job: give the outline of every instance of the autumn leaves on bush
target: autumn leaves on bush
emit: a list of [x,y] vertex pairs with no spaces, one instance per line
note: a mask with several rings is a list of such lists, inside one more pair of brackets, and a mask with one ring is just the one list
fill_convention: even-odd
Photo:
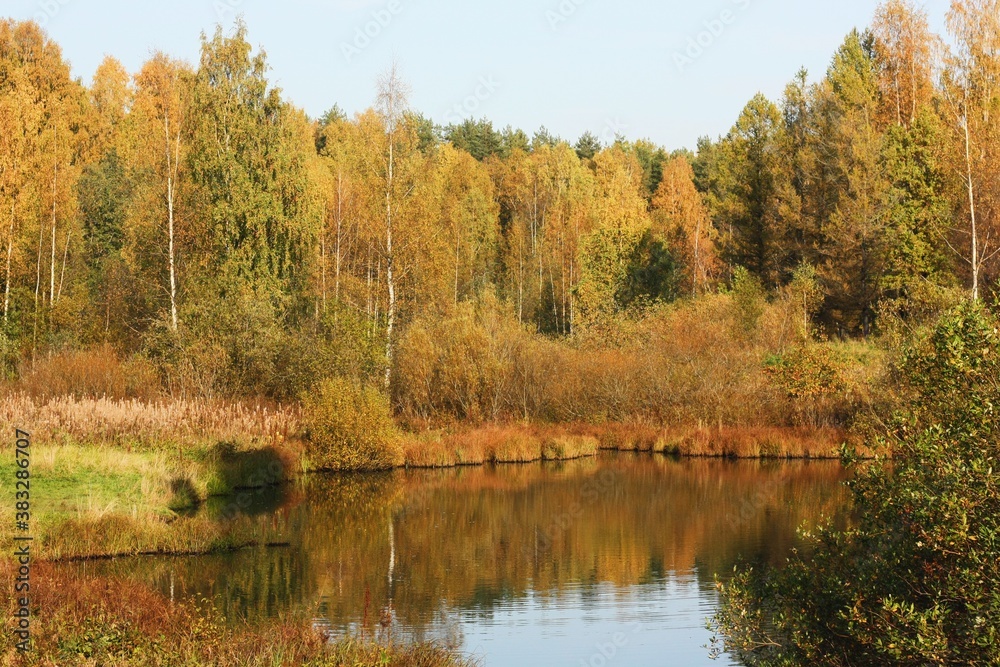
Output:
[[[752,279],[744,277],[732,291],[658,309],[644,319],[565,343],[530,332],[496,301],[461,306],[452,318],[415,320],[400,340],[392,383],[392,402],[376,387],[359,380],[329,380],[304,396],[306,430],[312,449],[310,465],[330,469],[379,469],[399,465],[438,466],[575,457],[594,453],[598,448],[655,451],[715,456],[834,456],[855,413],[872,402],[872,390],[881,379],[881,354],[863,345],[809,343],[802,332],[802,305],[794,292],[769,303]],[[609,336],[626,343],[609,345]]]

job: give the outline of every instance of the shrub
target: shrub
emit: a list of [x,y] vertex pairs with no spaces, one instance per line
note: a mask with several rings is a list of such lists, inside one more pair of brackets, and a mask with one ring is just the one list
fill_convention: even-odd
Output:
[[836,364],[833,360],[829,348],[817,346],[795,347],[782,355],[774,355],[765,361],[765,370],[769,377],[791,398],[805,398],[837,393],[843,390],[844,384]]
[[387,398],[375,388],[342,378],[335,378],[321,382],[316,389],[303,397],[303,407],[305,434],[308,441],[307,453],[313,467],[324,470],[339,471],[364,471],[388,469],[403,464],[403,454]]
[[135,356],[123,362],[111,346],[104,344],[89,349],[79,350],[64,350],[39,357],[35,362],[25,362],[15,387],[34,397],[71,396],[78,398],[140,399],[147,400],[158,397],[161,393],[160,381],[155,366],[143,357]]
[[717,621],[727,646],[754,665],[920,665],[937,664],[1000,665],[1000,492],[996,484],[1000,430],[1000,338],[997,321],[978,305],[963,305],[943,318],[933,332],[906,352],[898,369],[910,402],[892,418],[880,438],[896,453],[893,465],[856,466],[852,488],[858,516],[856,525],[842,532],[828,527],[807,538],[807,548],[795,553],[783,570],[741,571],[731,584],[723,587],[725,603]]

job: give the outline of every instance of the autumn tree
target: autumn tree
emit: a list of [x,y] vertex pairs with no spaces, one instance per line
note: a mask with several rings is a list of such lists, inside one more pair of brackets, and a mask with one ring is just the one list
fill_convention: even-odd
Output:
[[163,230],[164,244],[155,244],[166,249],[164,256],[167,280],[166,291],[169,298],[169,322],[171,330],[176,332],[178,328],[178,263],[177,256],[179,192],[182,178],[181,170],[186,160],[187,128],[193,73],[181,63],[170,60],[165,54],[159,53],[146,63],[136,78],[137,84],[136,104],[132,115],[144,136],[157,137],[139,159],[157,178],[164,205],[153,207],[163,222],[156,226]]
[[676,157],[664,165],[661,181],[652,202],[653,228],[657,236],[666,243],[667,247],[675,249],[685,267],[685,290],[694,296],[708,289],[716,271],[715,231],[702,195],[695,189],[693,169],[686,158]]
[[86,296],[77,289],[78,267],[81,257],[77,249],[82,235],[79,226],[75,185],[88,144],[86,130],[91,109],[83,87],[70,77],[69,65],[63,59],[59,47],[46,36],[36,24],[4,21],[0,25],[0,60],[7,75],[3,84],[8,106],[6,124],[24,133],[10,137],[4,150],[7,162],[19,172],[3,179],[14,211],[7,227],[7,257],[10,266],[5,279],[5,299],[8,318],[16,310],[20,316],[26,306],[31,314],[30,327],[33,350],[57,329],[75,330]]
[[875,124],[878,99],[877,77],[868,36],[854,31],[848,37],[835,56],[827,75],[824,90],[836,115],[835,132],[826,138],[843,180],[836,204],[826,225],[818,270],[827,295],[827,309],[830,322],[840,330],[861,330],[866,336],[871,328],[879,295],[885,248],[884,219],[882,205],[886,184],[880,161],[883,139]]
[[620,295],[627,284],[631,261],[650,226],[647,203],[643,195],[643,172],[637,159],[616,146],[602,152],[594,158],[595,176],[593,231],[583,234],[580,247],[581,261],[581,277],[576,291],[579,302],[580,321],[583,326],[593,326],[620,310],[621,302]]
[[910,0],[888,0],[879,5],[873,21],[874,53],[881,97],[880,114],[883,124],[893,123],[908,127],[916,121],[920,109],[930,104],[933,95],[934,39],[930,30],[927,13]]
[[3,324],[9,324],[11,312],[12,286],[24,256],[21,235],[33,196],[33,184],[29,176],[40,119],[40,110],[34,103],[34,90],[23,68],[11,62],[11,23],[0,24],[0,36],[8,72],[0,97],[0,191],[4,224],[4,244]]
[[407,85],[402,79],[395,62],[392,67],[380,77],[378,83],[377,106],[386,136],[386,147],[384,167],[385,214],[384,221],[384,252],[386,271],[386,284],[388,299],[386,322],[386,355],[385,386],[386,390],[390,389],[393,349],[393,336],[395,323],[397,298],[395,277],[394,224],[393,218],[394,206],[401,195],[397,190],[396,169],[396,156],[399,132],[407,111],[409,90]]
[[[192,325],[204,332],[204,339],[216,341],[225,354],[229,384],[248,390],[258,390],[261,378],[272,377],[276,352],[284,342],[284,330],[312,308],[309,292],[318,220],[309,205],[306,160],[315,150],[313,133],[304,116],[283,101],[278,90],[268,85],[265,53],[252,53],[244,24],[238,23],[232,36],[225,36],[219,27],[211,39],[203,36],[200,62],[192,84],[186,169],[197,190],[191,195],[196,203],[186,260],[189,270],[187,307],[194,315]],[[176,124],[171,132],[172,154],[176,157]]]
[[954,0],[947,17],[948,28],[954,38],[955,46],[948,54],[943,84],[944,110],[957,148],[953,159],[962,179],[965,196],[964,211],[961,215],[965,220],[965,249],[959,253],[970,267],[972,299],[980,299],[983,285],[990,280],[985,271],[1000,250],[997,240],[1000,205],[997,194],[1000,183],[1000,171],[997,166],[1000,155],[1000,134],[995,117],[1000,98],[1000,4],[995,0]]
[[956,281],[953,273],[954,257],[947,247],[947,241],[952,223],[953,205],[949,197],[952,179],[948,172],[947,130],[942,120],[929,108],[920,111],[909,128],[899,125],[890,128],[885,138],[880,166],[889,180],[884,194],[885,264],[881,285],[883,296],[899,302],[899,307],[907,311],[919,308],[922,302],[933,296],[934,291],[951,286]]
[[453,300],[456,306],[462,298],[473,296],[490,282],[497,262],[498,240],[498,209],[492,183],[485,168],[468,153],[446,146],[437,153],[434,165],[442,231],[446,232],[453,252],[454,281]]

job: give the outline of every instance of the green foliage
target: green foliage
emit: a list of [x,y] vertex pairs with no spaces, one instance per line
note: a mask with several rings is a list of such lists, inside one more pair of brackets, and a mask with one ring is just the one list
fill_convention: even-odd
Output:
[[602,148],[600,140],[588,130],[579,139],[574,147],[578,157],[582,160],[591,160]]
[[652,232],[647,231],[635,249],[628,268],[625,282],[616,294],[615,299],[621,309],[627,309],[635,305],[672,302],[680,296],[683,268],[671,250],[661,241],[654,238]]
[[633,142],[624,142],[621,137],[616,137],[616,144],[622,147],[626,152],[635,156],[643,171],[642,184],[643,196],[648,200],[652,199],[663,178],[664,167],[671,158],[682,154],[686,158],[692,157],[681,150],[670,154],[662,147],[658,146],[647,140],[641,140]]
[[734,265],[744,266],[766,286],[772,288],[781,284],[788,262],[788,215],[786,200],[791,197],[789,175],[781,157],[780,147],[784,139],[784,128],[780,112],[774,104],[759,93],[749,102],[728,134],[715,149],[713,158],[708,165],[706,179],[709,183],[709,203],[717,226],[724,234],[723,257]]
[[219,274],[227,274],[252,284],[251,289],[262,288],[274,294],[290,291],[304,266],[311,230],[298,222],[303,213],[306,184],[302,148],[294,144],[292,119],[294,112],[266,80],[267,63],[262,51],[252,55],[244,24],[238,23],[233,37],[225,37],[220,27],[211,39],[203,39],[200,65],[194,86],[192,146],[189,158],[192,175],[201,186],[200,197],[208,207],[206,259]]
[[359,471],[388,469],[402,464],[403,456],[388,399],[376,389],[345,378],[332,378],[322,382],[313,390],[303,396],[303,406],[305,433],[309,443],[307,451],[311,465],[318,469],[336,471],[342,470]]
[[466,151],[477,160],[481,161],[490,156],[500,154],[503,149],[503,139],[501,133],[494,130],[492,123],[485,119],[480,120],[466,119],[460,124],[447,126],[444,131],[444,138],[457,148]]
[[863,108],[868,106],[878,94],[878,87],[872,47],[872,34],[867,31],[860,33],[856,29],[851,31],[835,54],[831,65],[827,73],[827,78],[831,85],[834,93],[842,101],[845,106]]
[[791,299],[801,315],[801,327],[798,333],[800,339],[808,341],[811,337],[811,323],[814,316],[820,311],[823,301],[823,293],[815,268],[807,263],[801,263],[793,273],[791,282],[785,289],[786,296]]
[[766,293],[758,277],[743,267],[736,267],[733,272],[732,285],[732,294],[737,316],[737,321],[741,334],[748,336],[755,334],[766,304]]
[[88,250],[88,256],[93,263],[122,249],[127,207],[131,190],[124,165],[115,150],[111,150],[98,162],[87,167],[77,184],[80,211],[83,217],[85,240]]
[[646,230],[622,227],[604,227],[596,230],[585,238],[582,251],[582,277],[578,286],[577,293],[582,319],[585,323],[596,324],[620,311],[621,304],[615,297],[628,297],[635,277],[634,258],[642,253],[641,244]]
[[1000,495],[996,482],[1000,394],[1000,339],[995,318],[978,305],[966,304],[948,313],[931,333],[907,350],[898,368],[908,394],[908,406],[892,419],[881,441],[896,454],[893,463],[857,464],[851,485],[857,508],[857,525],[841,531],[829,526],[806,536],[807,548],[795,554],[783,570],[743,570],[724,588],[725,607],[716,619],[727,646],[753,665],[919,665],[938,664],[993,665],[1000,661]]
[[886,195],[887,252],[887,270],[882,282],[888,296],[914,302],[918,308],[921,301],[923,283],[946,286],[955,280],[950,274],[947,250],[940,242],[951,223],[951,205],[947,196],[947,181],[941,147],[943,131],[940,120],[925,108],[910,128],[895,126],[889,129],[883,154],[884,167],[890,182]]

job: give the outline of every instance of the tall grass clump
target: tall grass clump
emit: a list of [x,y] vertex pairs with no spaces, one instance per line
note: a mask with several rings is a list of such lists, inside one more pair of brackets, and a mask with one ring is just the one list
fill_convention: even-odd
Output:
[[403,453],[398,432],[393,419],[388,399],[376,389],[344,378],[333,378],[324,381],[303,397],[304,431],[307,441],[307,455],[312,468],[330,471],[362,471],[383,470],[403,465]]
[[188,400],[163,398],[152,400],[77,397],[71,394],[39,398],[20,391],[0,394],[0,421],[19,424],[19,427],[32,433],[34,441],[41,444],[73,444],[114,445],[126,448],[177,449],[226,441],[261,446],[278,446],[295,437],[300,431],[300,408],[295,405],[277,405],[266,402],[248,402],[205,399]]

